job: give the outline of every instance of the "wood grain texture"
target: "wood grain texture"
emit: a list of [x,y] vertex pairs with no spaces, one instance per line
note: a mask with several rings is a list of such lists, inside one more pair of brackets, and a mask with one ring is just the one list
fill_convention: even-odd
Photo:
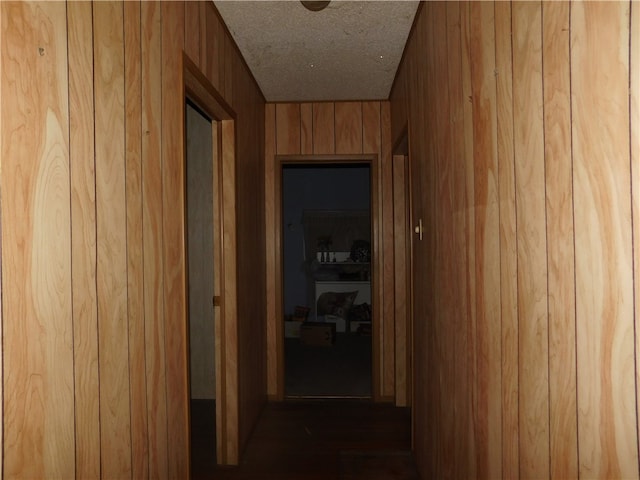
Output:
[[[2,338],[3,330],[2,287],[2,209],[2,205],[0,201],[0,338]],[[4,427],[0,429],[0,472],[4,472]],[[0,103],[2,98],[3,72],[3,63],[0,58]],[[4,371],[3,367],[4,363],[3,345],[3,341],[0,339],[0,370]],[[0,152],[4,153],[2,149],[2,112],[0,109]],[[4,399],[4,377],[0,382],[0,398]],[[4,401],[1,402],[3,406],[0,410],[0,421],[4,426],[4,419],[3,415],[4,405]],[[4,27],[3,18],[3,10],[0,5],[0,26]],[[2,48],[3,36],[0,34],[0,53],[5,52]],[[0,155],[0,173],[2,169],[2,155]],[[0,189],[2,180],[0,176]]]
[[465,178],[464,199],[465,223],[464,229],[465,245],[464,251],[465,267],[465,283],[466,287],[464,294],[467,308],[464,314],[464,323],[463,333],[466,337],[467,345],[466,349],[467,355],[466,361],[468,366],[466,378],[467,382],[466,413],[470,420],[461,433],[466,442],[465,456],[460,457],[462,468],[468,477],[473,478],[477,477],[477,461],[478,439],[476,434],[477,416],[477,364],[476,359],[477,353],[476,288],[474,280],[474,273],[476,269],[476,255],[474,242],[475,234],[475,224],[474,205],[475,193],[473,121],[473,111],[471,76],[471,60],[470,7],[469,2],[462,2],[460,10],[461,36],[461,44],[462,56],[461,60],[462,78],[463,112],[464,145],[464,174]]
[[96,206],[97,278],[100,391],[101,474],[109,479],[131,475],[131,446],[128,321],[127,288],[126,190],[125,153],[124,68],[123,7],[121,2],[95,4],[93,11],[94,24],[95,92],[95,104]]
[[[268,274],[275,271],[275,233],[271,227],[274,225],[276,212],[275,191],[276,174],[275,169],[276,141],[276,127],[275,104],[267,104],[265,108],[265,197],[264,201],[265,209],[265,222],[266,234],[265,239],[266,261],[265,267]],[[281,289],[271,281],[266,281],[266,319],[267,363],[267,393],[270,398],[275,398],[284,388],[277,369],[278,361],[278,343],[276,331],[277,320],[276,313],[279,296],[275,293]]]
[[234,82],[235,70],[237,62],[234,47],[235,45],[231,39],[231,37],[225,34],[221,43],[224,45],[223,55],[224,57],[220,61],[224,68],[220,81],[224,84],[220,86],[220,90],[223,94],[226,100],[233,104],[233,97],[235,89]]
[[[532,477],[574,478],[585,477],[638,478],[636,340],[633,336],[635,268],[640,262],[631,250],[637,234],[638,191],[638,66],[640,15],[632,2],[605,4],[466,2],[447,5],[446,62],[442,57],[441,5],[426,2],[419,11],[390,97],[393,135],[408,124],[413,213],[434,233],[414,245],[414,382],[413,415],[415,456],[423,477],[451,476],[457,478]],[[451,357],[450,336],[455,336],[454,370],[466,362],[465,382],[455,379],[452,398],[445,402],[441,391],[452,392],[446,379]],[[468,275],[448,271],[448,240],[453,242]],[[442,448],[450,424],[448,409],[454,412],[454,455]],[[452,128],[447,136],[442,117],[447,108]],[[449,92],[449,105],[436,96],[445,86]],[[447,184],[454,190],[452,219]],[[456,223],[457,209],[464,211],[465,221]],[[454,59],[461,50],[460,77]],[[468,356],[458,362],[460,343]],[[453,331],[443,319],[452,319]]]
[[476,271],[476,280],[477,372],[478,390],[477,395],[478,477],[489,478],[501,476],[501,448],[502,443],[501,420],[501,335],[499,323],[494,320],[500,316],[500,297],[499,208],[498,204],[496,126],[495,36],[493,4],[473,2],[470,6],[470,46],[473,119],[473,140],[475,165],[474,184]]
[[276,114],[276,152],[278,155],[291,154],[301,154],[301,148],[300,134],[301,130],[300,104],[291,103],[293,104],[275,104]]
[[333,102],[325,103],[313,103],[313,154],[331,154],[335,153],[335,107]]
[[222,194],[222,206],[223,216],[222,220],[224,267],[223,317],[224,325],[224,353],[225,391],[226,396],[225,401],[226,412],[225,464],[237,464],[240,456],[238,423],[239,419],[238,402],[238,358],[237,271],[236,258],[237,252],[236,221],[235,172],[235,126],[233,120],[226,120],[222,122],[220,142],[224,147],[222,151],[222,176],[224,180]]
[[[638,242],[640,238],[640,122],[640,59],[640,13],[640,7],[632,2],[631,7],[630,75],[631,83],[630,95],[631,151],[632,199],[634,234],[634,274],[640,271],[640,255],[638,255]],[[634,311],[638,313],[640,304],[640,283],[636,278],[634,282],[634,296],[635,300]],[[637,380],[639,375],[636,370],[636,399],[640,398],[640,384]],[[640,349],[640,336],[636,334],[636,366],[637,364],[637,353]],[[640,416],[635,420],[640,429]]]
[[[251,284],[259,292],[265,292],[264,253],[265,227],[263,210],[264,186],[264,122],[264,111],[260,104],[261,96],[254,88],[252,76],[234,47],[235,104],[237,109],[238,125],[243,127],[237,132],[236,173],[237,251],[242,253],[237,256],[238,286]],[[238,395],[239,421],[238,425],[239,453],[243,450],[253,432],[253,427],[260,416],[266,399],[266,367],[265,362],[266,342],[264,302],[260,295],[247,297],[243,295],[238,303]]]
[[148,408],[147,414],[149,473],[151,477],[166,478],[168,454],[165,353],[165,312],[163,298],[164,286],[162,253],[163,249],[162,220],[163,216],[162,201],[161,84],[161,67],[162,63],[160,22],[161,22],[160,2],[141,2],[142,93],[142,159],[144,278],[145,339],[146,353],[146,377]]
[[3,475],[8,478],[72,477],[75,471],[74,410],[71,238],[69,156],[69,110],[67,64],[66,11],[64,3],[2,3],[2,121],[2,227],[3,387]]
[[140,33],[141,9],[139,3],[124,2],[125,93],[125,107],[127,122],[125,137],[127,222],[127,280],[129,327],[129,362],[131,417],[131,438],[132,460],[131,473],[133,478],[143,478],[148,476],[148,443],[145,327],[144,302],[144,272],[142,158],[142,105],[141,42]]
[[[259,185],[263,140],[264,100],[222,26],[212,3],[111,2],[81,3],[77,2],[5,3],[1,4],[1,79],[2,196],[3,358],[6,369],[3,381],[3,473],[9,478],[120,478],[125,477],[182,478],[188,475],[186,340],[183,223],[181,204],[182,180],[183,47],[186,37],[191,55],[212,60],[207,66],[227,83],[227,96],[242,106],[241,136],[257,141],[239,151],[244,173],[240,201],[251,206],[241,218],[243,226],[265,222],[259,211],[264,190]],[[264,399],[264,368],[251,369],[263,351],[252,347],[244,359],[252,389],[245,389],[241,411],[234,407],[235,431],[242,415],[249,430]],[[244,243],[253,253],[251,264],[263,264],[264,244],[258,234]],[[224,77],[224,46],[213,56],[202,52],[225,42],[229,50],[229,73]],[[260,300],[247,306],[253,325],[262,323]],[[216,41],[208,43],[206,4],[214,17]],[[243,334],[256,344],[265,342],[248,328]],[[228,166],[235,169],[235,151]]]
[[163,92],[176,92],[172,95],[162,93],[162,161],[163,257],[166,367],[167,411],[167,430],[171,451],[168,460],[168,478],[187,478],[189,470],[188,398],[186,394],[188,388],[187,313],[185,226],[184,111],[184,96],[176,93],[184,92],[181,62],[184,37],[184,2],[161,2],[162,28],[161,46],[163,58],[161,83]]
[[75,420],[76,450],[76,476],[97,479],[100,473],[99,391],[96,271],[96,223],[94,125],[92,5],[88,2],[75,2],[67,5],[69,82],[71,198],[72,254],[74,337]]
[[[395,241],[393,233],[393,182],[392,145],[390,134],[390,106],[388,102],[382,102],[380,106],[380,123],[381,127],[379,157],[380,176],[382,180],[382,189],[379,193],[381,205],[380,209],[381,219],[381,247],[379,251],[382,258],[382,282],[380,282],[381,296],[381,313],[384,324],[384,329],[382,335],[382,354],[381,358],[383,375],[381,387],[381,396],[390,400],[394,398],[397,390],[394,365],[395,353],[394,326],[395,322],[394,277],[394,245]],[[364,102],[362,109],[364,114]]]
[[[517,249],[515,166],[514,157],[514,95],[512,83],[513,72],[511,27],[512,21],[512,5],[506,2],[495,2],[496,54],[498,153],[500,212],[500,275],[501,305],[502,351],[502,398],[503,406],[502,429],[503,440],[502,447],[502,457],[503,477],[508,478],[515,478],[520,475],[518,426],[519,404],[519,350],[518,346],[519,330],[518,312]],[[526,101],[521,92],[517,92],[522,101]]]
[[576,407],[575,286],[573,230],[571,123],[569,44],[569,4],[559,2],[542,4],[543,38],[544,125],[546,188],[546,229],[547,239],[549,334],[549,382],[550,474],[552,478],[574,478],[578,476],[577,457],[578,453]]
[[513,56],[514,140],[517,219],[519,346],[519,386],[520,476],[527,478],[549,477],[548,454],[549,450],[548,349],[548,335],[545,188],[544,135],[542,68],[541,3],[523,3],[513,4],[512,20],[514,32],[513,39]]
[[403,155],[393,155],[393,235],[395,240],[394,247],[394,308],[395,328],[394,332],[395,348],[395,381],[396,385],[395,402],[397,406],[409,406],[411,397],[410,388],[411,373],[410,368],[410,335],[409,312],[410,304],[408,272],[410,259],[408,245],[410,241],[411,229],[408,213],[408,158]]
[[[426,402],[429,377],[428,363],[426,359],[428,346],[425,341],[425,322],[420,320],[426,317],[427,298],[421,287],[426,284],[426,263],[425,242],[420,240],[419,236],[414,234],[411,239],[412,245],[411,253],[412,257],[412,302],[413,366],[414,384],[412,406],[414,452],[416,452],[416,460],[423,476],[428,475],[429,465],[429,456],[426,452],[427,437],[424,433],[427,423],[427,407]],[[421,8],[422,13],[415,25],[413,40],[406,50],[415,61],[407,65],[405,82],[396,82],[400,84],[406,83],[407,91],[402,93],[398,101],[406,105],[407,116],[406,123],[408,131],[408,146],[409,160],[408,165],[411,196],[411,227],[417,226],[423,217],[425,206],[422,201],[422,163],[419,159],[424,151],[426,136],[421,133],[426,126],[415,119],[424,119],[426,105],[423,94],[419,86],[425,83],[427,56],[418,54],[419,50],[424,52],[426,47],[425,37],[426,23],[426,4]],[[408,98],[409,92],[414,92],[418,99],[409,103]],[[392,112],[396,111],[395,104],[396,100],[392,97]]]
[[300,154],[313,154],[313,103],[302,103],[300,106],[300,132],[301,138],[300,140],[301,148]]
[[431,340],[435,359],[438,365],[435,372],[439,383],[438,393],[432,413],[435,418],[439,418],[436,443],[436,476],[450,478],[453,474],[454,434],[453,436],[454,410],[445,407],[454,395],[454,332],[450,331],[453,321],[453,309],[456,284],[453,277],[453,259],[455,255],[453,248],[453,166],[451,159],[451,130],[449,92],[447,28],[446,4],[442,1],[434,4],[432,9],[433,21],[431,40],[434,64],[444,66],[441,74],[434,76],[433,91],[443,93],[433,94],[432,101],[436,111],[445,121],[437,121],[435,115],[430,116],[430,129],[434,132],[433,182],[435,189],[435,203],[433,207],[435,225],[439,225],[433,234],[436,252],[435,261],[435,270],[441,272],[440,281],[434,285],[435,302],[435,313]]
[[362,123],[363,127],[362,140],[362,151],[360,152],[366,154],[371,153],[380,155],[382,145],[381,102],[362,102]]
[[452,219],[453,235],[452,246],[454,254],[452,273],[454,303],[452,310],[451,326],[454,333],[452,368],[454,413],[452,454],[454,463],[451,469],[453,478],[462,478],[468,475],[466,460],[470,450],[466,430],[471,422],[468,405],[471,389],[467,379],[469,368],[469,339],[466,333],[467,293],[467,267],[464,257],[466,241],[466,185],[464,157],[465,153],[464,134],[464,103],[463,86],[461,4],[457,2],[449,2],[446,10],[448,62],[448,90],[449,96],[450,128],[450,161],[452,165]]
[[361,102],[335,102],[335,146],[337,154],[353,154],[362,153],[362,106]]
[[222,93],[222,87],[223,83],[221,74],[224,70],[224,66],[219,59],[224,59],[224,52],[222,42],[223,34],[218,15],[212,2],[207,2],[205,8],[205,19],[206,31],[203,35],[205,42],[205,52],[202,59],[202,70],[216,90]]
[[[185,4],[185,11],[184,18],[185,22],[184,29],[184,51],[195,64],[201,67],[201,38],[205,36],[201,34],[200,30],[201,24],[201,6],[205,3],[198,1],[187,1]],[[206,16],[204,17],[205,23],[204,25],[206,29]]]
[[636,423],[628,421],[635,416],[633,313],[629,152],[629,3],[571,5],[572,120],[576,289],[576,300],[579,472],[581,476],[638,478],[638,460]]

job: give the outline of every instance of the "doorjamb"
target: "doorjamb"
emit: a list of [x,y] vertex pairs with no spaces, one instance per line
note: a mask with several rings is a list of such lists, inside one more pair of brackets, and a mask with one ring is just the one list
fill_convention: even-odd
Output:
[[[184,92],[183,97],[190,100],[212,119],[212,136],[217,140],[213,157],[218,159],[214,166],[214,225],[214,309],[215,325],[216,401],[216,429],[217,463],[223,465],[237,465],[239,461],[238,373],[237,300],[236,191],[235,169],[236,139],[235,125],[236,114],[196,65],[183,53]],[[185,375],[189,375],[187,362]],[[186,159],[182,165],[186,169]]]

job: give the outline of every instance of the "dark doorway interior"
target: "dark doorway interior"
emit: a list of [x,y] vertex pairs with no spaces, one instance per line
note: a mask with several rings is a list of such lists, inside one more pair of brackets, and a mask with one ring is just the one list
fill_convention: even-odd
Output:
[[283,308],[285,320],[285,396],[290,397],[347,397],[370,398],[372,393],[371,286],[371,168],[368,163],[299,164],[284,164],[282,170]]
[[194,105],[187,101],[185,113],[186,125],[186,191],[187,203],[186,221],[188,273],[189,333],[189,373],[192,470],[210,470],[216,463],[216,414],[215,404],[216,390],[214,312],[212,299],[214,294],[214,262],[213,258],[214,236],[214,143],[212,121]]

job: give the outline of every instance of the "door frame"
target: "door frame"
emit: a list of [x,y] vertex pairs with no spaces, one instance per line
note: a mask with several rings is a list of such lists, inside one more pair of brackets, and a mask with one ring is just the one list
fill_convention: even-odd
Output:
[[307,165],[312,166],[332,164],[361,164],[370,166],[370,201],[372,261],[371,268],[372,324],[372,401],[380,401],[380,384],[382,373],[379,350],[382,331],[380,321],[381,283],[382,268],[380,250],[380,243],[379,213],[381,209],[378,187],[380,171],[378,154],[333,154],[331,155],[276,155],[274,167],[274,240],[274,265],[275,325],[268,326],[275,331],[275,353],[276,357],[275,388],[276,394],[274,400],[282,402],[285,398],[284,320],[283,292],[282,211],[282,173],[284,165]]
[[[214,184],[214,276],[214,320],[216,388],[216,449],[217,463],[221,465],[237,465],[239,461],[238,373],[237,305],[236,186],[235,172],[236,156],[236,135],[235,130],[236,114],[193,61],[183,54],[184,100],[188,99],[206,114],[212,121],[214,175],[212,180]],[[183,169],[186,169],[186,141],[185,146]],[[187,234],[186,213],[183,234]],[[187,361],[185,376],[189,376],[189,365]],[[186,209],[186,184],[184,190]],[[189,443],[189,456],[192,447]],[[186,294],[188,299],[188,284]]]
[[[403,192],[399,194],[396,200],[403,203],[404,213],[401,208],[396,209],[398,216],[404,216],[403,225],[405,231],[403,239],[404,245],[404,269],[400,268],[396,270],[396,282],[402,276],[405,286],[405,293],[406,307],[404,311],[406,325],[405,329],[407,337],[405,342],[406,348],[401,362],[406,362],[406,387],[403,394],[404,403],[398,401],[396,396],[397,405],[414,407],[415,403],[415,388],[414,365],[415,339],[414,332],[415,322],[414,295],[415,275],[419,269],[414,264],[415,260],[414,243],[419,233],[414,227],[419,227],[415,222],[413,175],[412,162],[410,152],[410,132],[409,123],[407,122],[395,142],[393,148],[394,182],[399,179],[395,179],[396,173],[402,176]],[[415,447],[415,416],[412,411],[411,420],[411,446]],[[396,310],[396,321],[400,317]],[[394,184],[394,197],[396,194],[396,189]]]

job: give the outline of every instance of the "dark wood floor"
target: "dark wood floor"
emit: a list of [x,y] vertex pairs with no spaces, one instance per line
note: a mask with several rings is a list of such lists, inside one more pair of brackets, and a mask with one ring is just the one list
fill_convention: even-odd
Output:
[[[410,410],[359,400],[297,400],[267,405],[255,429],[239,467],[224,468],[215,466],[215,441],[202,425],[211,426],[212,418],[203,404],[192,408],[192,475],[194,479],[265,480],[323,479],[364,480],[413,480],[418,479],[410,449]],[[199,415],[204,415],[200,424]]]

